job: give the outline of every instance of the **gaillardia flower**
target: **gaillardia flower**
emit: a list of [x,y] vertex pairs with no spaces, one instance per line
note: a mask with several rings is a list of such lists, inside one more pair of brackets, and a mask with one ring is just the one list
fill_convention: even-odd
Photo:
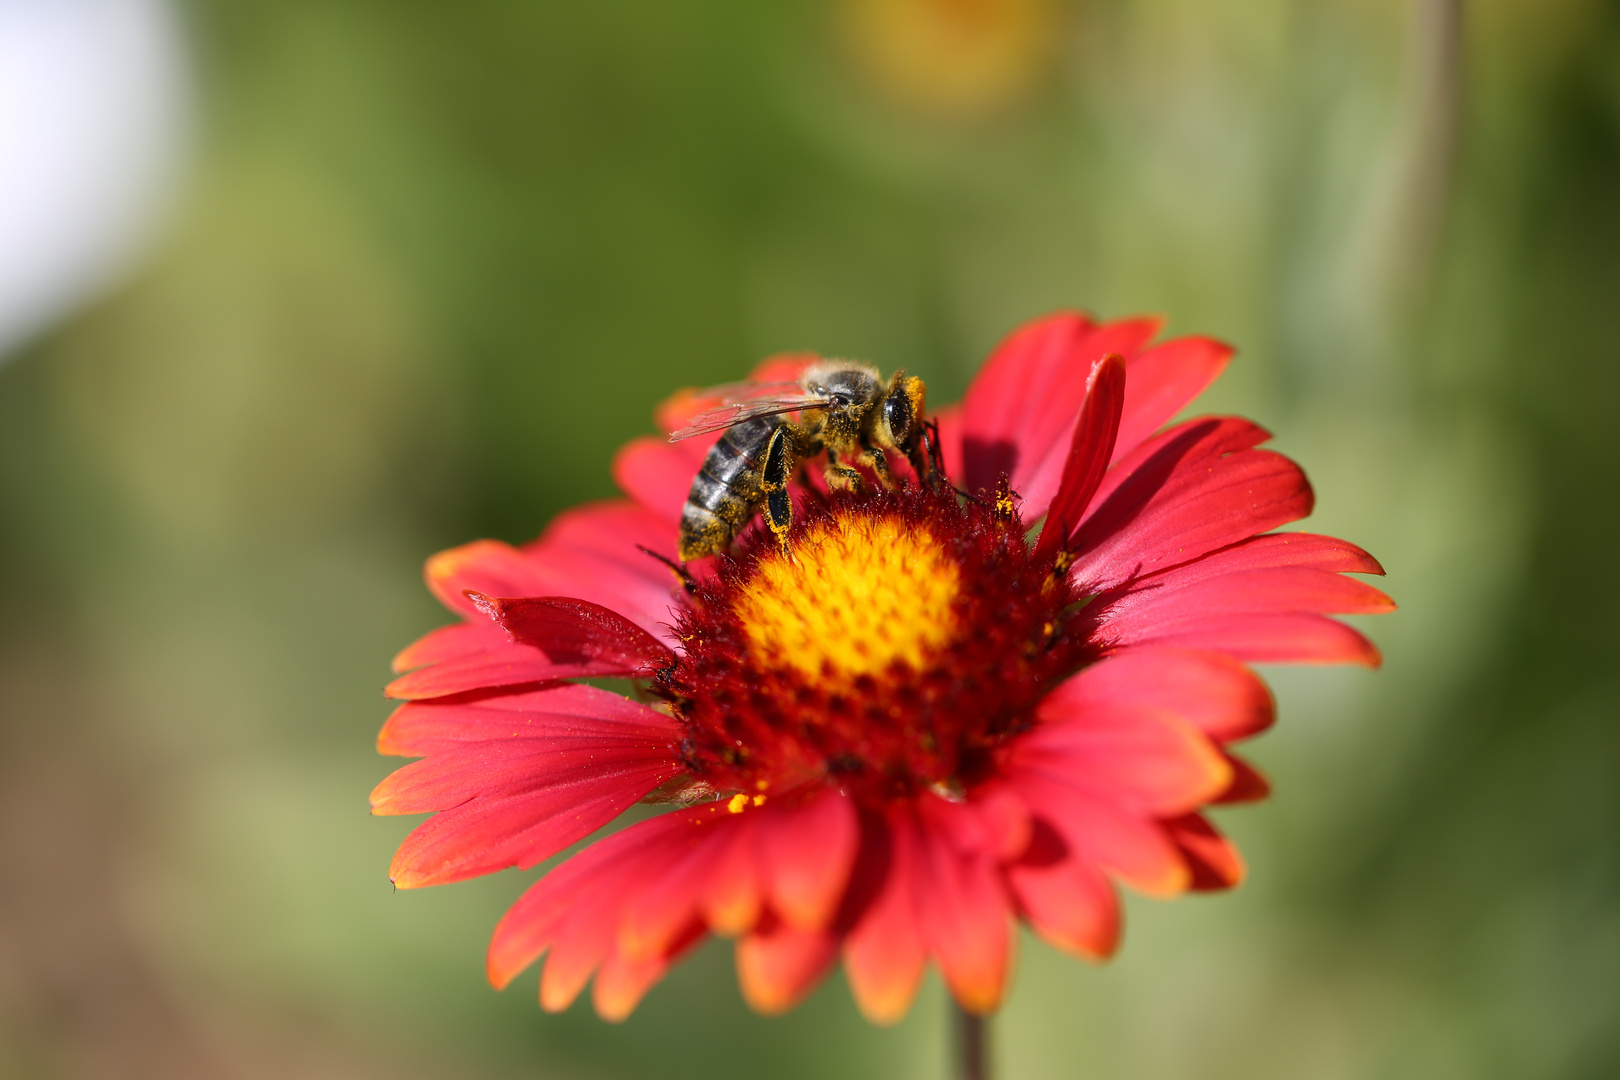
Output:
[[[597,1012],[622,1019],[680,955],[711,932],[732,937],[744,997],[765,1013],[791,1008],[840,958],[860,1009],[875,1022],[898,1020],[932,961],[963,1009],[987,1014],[1002,1000],[1018,920],[1056,947],[1096,961],[1113,953],[1120,933],[1119,884],[1155,897],[1234,886],[1244,874],[1239,854],[1202,813],[1210,805],[1263,798],[1267,783],[1230,748],[1273,722],[1271,695],[1246,662],[1379,663],[1371,643],[1327,614],[1389,611],[1389,598],[1345,573],[1382,574],[1372,557],[1341,539],[1276,529],[1311,512],[1312,489],[1293,461],[1259,447],[1269,433],[1243,418],[1204,417],[1164,426],[1223,370],[1231,350],[1203,337],[1150,344],[1160,325],[1149,318],[1100,324],[1062,313],[1021,327],[994,354],[961,403],[936,417],[946,483],[868,484],[851,493],[804,487],[785,547],[757,522],[728,554],[682,567],[674,561],[681,506],[708,446],[643,437],[619,453],[614,473],[629,498],[571,509],[523,548],[485,540],[439,554],[427,563],[428,587],[462,619],[401,652],[388,694],[405,700],[379,734],[382,753],[421,757],[384,779],[371,796],[377,814],[433,813],[399,848],[389,876],[406,889],[541,863],[646,800],[668,808],[596,841],[546,873],[503,917],[488,949],[488,977],[499,988],[545,954],[540,994],[545,1009],[565,1009],[593,976]],[[573,680],[634,679],[640,702]],[[660,414],[667,429],[678,428],[692,404],[677,397]]]

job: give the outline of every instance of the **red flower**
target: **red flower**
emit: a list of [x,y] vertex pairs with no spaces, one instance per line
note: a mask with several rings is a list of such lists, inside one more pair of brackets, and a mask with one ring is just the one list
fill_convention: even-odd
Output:
[[[1372,644],[1325,613],[1385,612],[1394,606],[1381,592],[1342,574],[1383,572],[1366,552],[1332,537],[1270,531],[1310,513],[1312,490],[1293,461],[1257,447],[1269,434],[1239,417],[1199,418],[1158,430],[1223,370],[1231,350],[1206,338],[1181,338],[1151,347],[1156,320],[1103,323],[1064,313],[1022,327],[993,356],[960,405],[938,416],[948,477],[977,498],[917,485],[847,495],[803,491],[788,559],[761,527],[744,534],[736,559],[706,560],[684,584],[670,569],[681,505],[707,446],[643,437],[621,451],[614,472],[630,498],[570,510],[525,548],[484,540],[433,557],[427,584],[464,621],[430,634],[400,654],[390,695],[406,700],[379,735],[381,752],[422,757],[381,782],[372,796],[376,813],[436,812],[401,845],[389,873],[400,888],[436,884],[543,861],[652,795],[683,805],[600,839],[546,874],[506,913],[489,947],[488,976],[498,988],[546,953],[540,998],[546,1009],[565,1009],[595,972],[594,1001],[604,1018],[623,1018],[680,954],[710,931],[737,938],[737,971],[748,1002],[766,1013],[791,1008],[840,956],[862,1012],[881,1023],[903,1016],[930,959],[968,1011],[993,1011],[1003,993],[1016,918],[1057,947],[1094,960],[1113,953],[1120,929],[1115,882],[1158,897],[1237,884],[1241,858],[1200,812],[1211,804],[1263,798],[1267,783],[1228,748],[1273,722],[1271,695],[1245,662],[1379,662]],[[566,680],[618,676],[638,680],[656,707]],[[672,429],[691,402],[676,398],[660,418]],[[1045,520],[1033,544],[1024,523]]]

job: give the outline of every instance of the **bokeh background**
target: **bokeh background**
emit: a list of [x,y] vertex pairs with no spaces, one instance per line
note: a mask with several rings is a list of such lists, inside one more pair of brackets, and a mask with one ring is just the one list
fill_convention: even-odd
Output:
[[1168,904],[1131,900],[1122,955],[1093,969],[1027,940],[994,1048],[1004,1078],[1589,1078],[1620,1076],[1620,513],[1620,3],[1592,0],[485,0],[0,0],[0,645],[0,1076],[23,1078],[939,1077],[945,1068],[943,995],[935,981],[897,1029],[867,1028],[836,976],[790,1017],[759,1019],[739,1002],[727,944],[712,944],[666,979],[624,1026],[536,1009],[533,975],[500,995],[484,984],[481,952],[495,919],[535,873],[394,894],[384,869],[411,820],[369,818],[365,794],[395,763],[372,752],[390,654],[444,619],[419,584],[425,555],[481,535],[525,541],[563,506],[611,493],[608,458],[673,387],[734,379],[769,351],[804,348],[912,369],[946,402],[1012,325],[1060,306],[1169,315],[1171,333],[1211,333],[1240,345],[1240,359],[1200,407],[1255,416],[1317,482],[1315,528],[1360,542],[1384,560],[1401,612],[1366,626],[1388,655],[1384,671],[1275,670],[1282,723],[1252,748],[1277,787],[1271,802],[1223,814],[1252,865],[1240,891]]

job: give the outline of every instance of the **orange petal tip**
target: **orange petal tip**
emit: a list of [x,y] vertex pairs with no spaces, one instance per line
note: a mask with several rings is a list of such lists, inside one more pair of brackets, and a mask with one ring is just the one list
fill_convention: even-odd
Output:
[[752,930],[758,921],[760,914],[760,905],[757,895],[746,895],[741,894],[719,901],[711,902],[705,905],[703,911],[705,921],[714,933],[727,937],[738,937]]
[[1155,876],[1133,875],[1129,877],[1119,875],[1121,883],[1138,893],[1153,899],[1167,900],[1176,898],[1186,893],[1192,885],[1192,872],[1184,863],[1178,861],[1177,865]]
[[486,979],[492,988],[497,991],[503,991],[520,972],[516,969],[509,969],[505,966],[497,964],[493,958],[486,958]]
[[996,1012],[1002,1002],[1003,992],[1002,982],[998,980],[993,983],[987,981],[983,984],[958,982],[950,985],[950,993],[963,1010],[975,1016],[986,1017]]
[[539,1003],[542,1009],[549,1013],[559,1013],[567,1010],[580,995],[595,968],[595,964],[562,963],[554,951],[542,971],[539,987]]
[[627,995],[605,995],[599,994],[594,996],[593,1003],[599,1018],[608,1023],[622,1023],[632,1014],[639,1001],[639,996],[632,998]]
[[560,990],[546,986],[543,982],[539,994],[539,1004],[543,1011],[550,1013],[560,1013],[566,1011],[578,996],[578,989],[568,990]]
[[858,983],[851,982],[851,990],[857,1007],[864,1019],[875,1025],[887,1027],[895,1025],[905,1018],[915,998],[920,980],[912,980],[909,985],[889,988],[879,991],[875,991],[861,987]]
[[397,854],[389,868],[389,880],[396,889],[410,889],[424,886],[432,883],[429,875],[413,872],[410,868]]
[[771,1016],[783,1015],[790,1011],[797,1002],[797,998],[780,992],[778,988],[742,977],[738,982],[745,1002],[752,1010],[762,1015]]
[[631,1015],[655,980],[604,977],[604,973],[599,971],[593,986],[592,1002],[595,1010],[600,1019],[610,1023],[622,1023]]

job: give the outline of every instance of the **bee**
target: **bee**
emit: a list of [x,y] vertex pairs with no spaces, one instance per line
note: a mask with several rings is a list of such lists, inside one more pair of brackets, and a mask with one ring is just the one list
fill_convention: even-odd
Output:
[[670,435],[671,443],[720,430],[724,433],[708,454],[692,484],[680,521],[679,556],[684,561],[722,552],[761,509],[770,528],[785,550],[793,512],[787,484],[803,463],[826,451],[825,479],[832,489],[856,489],[863,483],[860,468],[867,468],[888,488],[897,482],[888,455],[904,454],[920,477],[930,476],[936,449],[928,442],[923,380],[899,371],[885,384],[875,368],[850,362],[826,361],[811,365],[796,382],[738,384],[709,391],[705,396],[718,396],[724,404],[694,417],[688,426]]

